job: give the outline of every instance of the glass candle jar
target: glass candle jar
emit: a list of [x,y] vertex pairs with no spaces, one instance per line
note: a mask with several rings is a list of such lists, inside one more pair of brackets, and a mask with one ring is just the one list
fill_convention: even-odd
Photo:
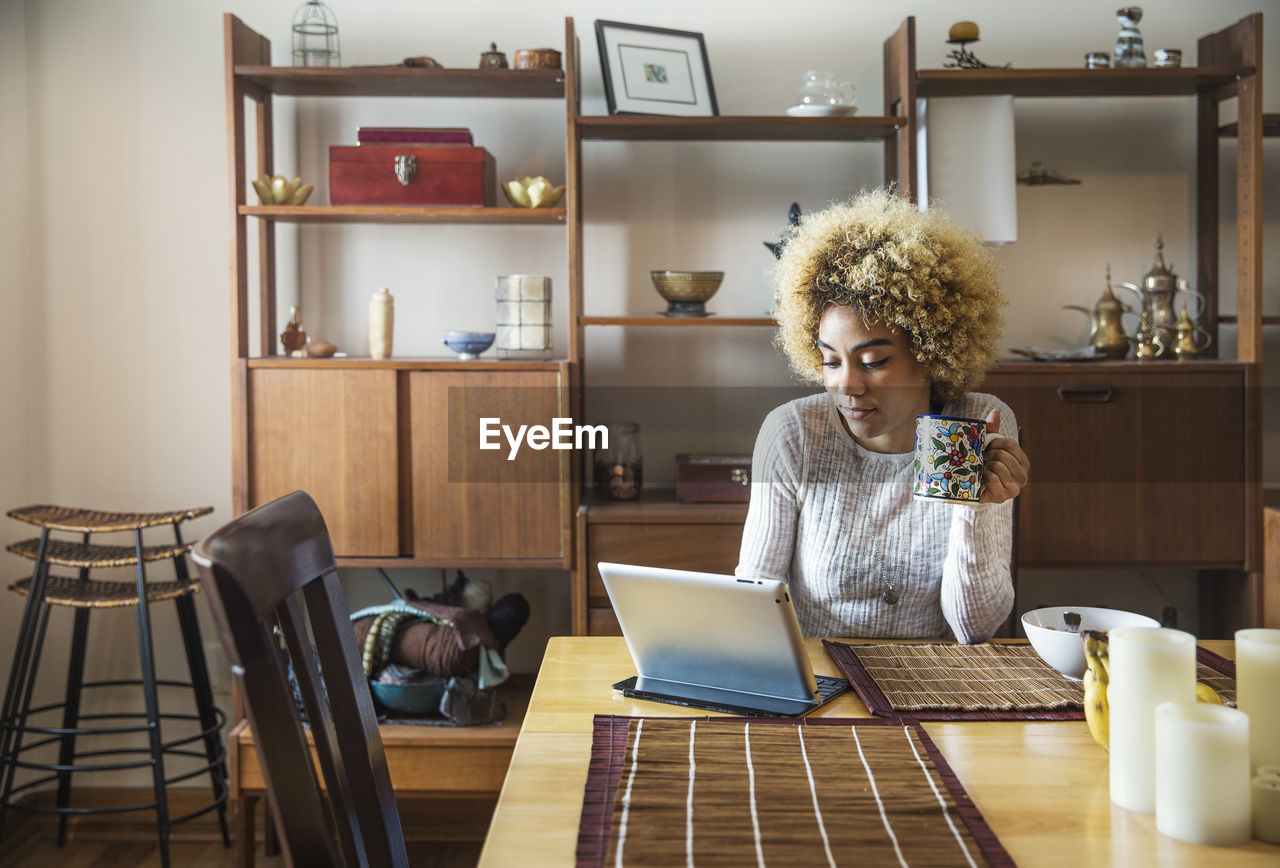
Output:
[[496,277],[496,344],[499,358],[532,359],[545,359],[551,356],[551,278],[546,276],[528,275],[508,275]]
[[638,498],[642,487],[643,463],[639,425],[633,422],[606,422],[607,442],[597,449],[594,456],[593,480],[595,494],[600,497],[615,500],[628,500]]

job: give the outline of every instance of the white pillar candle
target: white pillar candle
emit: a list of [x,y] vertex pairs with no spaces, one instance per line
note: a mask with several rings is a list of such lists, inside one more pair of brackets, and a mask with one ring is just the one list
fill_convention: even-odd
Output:
[[1280,629],[1255,628],[1237,631],[1235,635],[1237,694],[1237,708],[1249,715],[1251,723],[1251,767],[1280,765]]
[[1252,800],[1252,834],[1255,839],[1274,844],[1280,844],[1280,777],[1269,777],[1257,776],[1252,780],[1250,789]]
[[1252,823],[1249,764],[1249,717],[1238,710],[1214,704],[1191,702],[1162,702],[1155,711],[1155,751],[1158,758],[1155,769],[1157,829],[1168,836],[1201,845],[1232,846],[1245,843],[1250,839]]
[[1165,628],[1141,627],[1119,627],[1109,632],[1109,740],[1110,796],[1114,803],[1130,810],[1150,813],[1155,810],[1155,707],[1163,702],[1195,702],[1195,637],[1186,632]]

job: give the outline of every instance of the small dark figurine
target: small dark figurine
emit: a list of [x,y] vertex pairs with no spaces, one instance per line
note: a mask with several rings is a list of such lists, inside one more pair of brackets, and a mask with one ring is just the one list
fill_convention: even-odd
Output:
[[479,64],[479,69],[507,69],[509,66],[505,53],[497,50],[496,43],[491,42],[490,49],[481,53]]
[[799,224],[801,215],[801,210],[798,203],[792,203],[788,213],[789,225],[778,242],[763,242],[766,247],[774,254],[775,258],[780,258],[782,250],[791,234]]
[[[976,23],[969,21],[960,21],[950,27],[947,43],[961,46],[951,51],[947,56],[950,60],[942,65],[947,68],[955,68],[976,69],[995,68],[981,61],[964,46],[971,42],[979,41],[979,29]],[[1001,68],[1010,68],[1011,64],[1004,64]]]

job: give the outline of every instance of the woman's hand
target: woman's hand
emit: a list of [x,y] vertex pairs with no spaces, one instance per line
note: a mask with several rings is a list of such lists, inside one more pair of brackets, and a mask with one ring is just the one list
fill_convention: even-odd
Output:
[[[1019,444],[1013,439],[1006,437],[995,437],[984,448],[985,465],[983,477],[983,489],[980,502],[997,504],[1005,502],[1017,496],[1029,483],[1029,459]],[[987,433],[999,433],[1001,418],[999,410],[991,410],[986,419]]]

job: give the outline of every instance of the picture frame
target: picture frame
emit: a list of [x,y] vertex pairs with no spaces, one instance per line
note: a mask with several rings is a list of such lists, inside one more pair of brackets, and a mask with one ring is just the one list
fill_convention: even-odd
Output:
[[638,25],[606,20],[595,20],[595,29],[609,114],[633,115],[717,116],[718,108],[705,44],[702,33]]

